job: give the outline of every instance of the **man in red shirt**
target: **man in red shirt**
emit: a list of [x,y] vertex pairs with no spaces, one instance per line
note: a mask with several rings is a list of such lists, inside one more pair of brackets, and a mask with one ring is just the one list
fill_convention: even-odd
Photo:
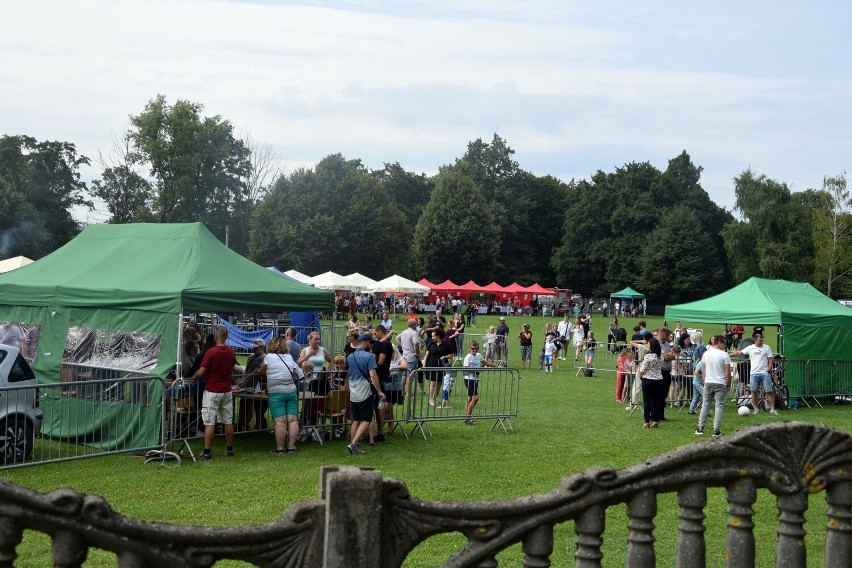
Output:
[[197,378],[206,377],[206,385],[203,393],[201,417],[205,426],[204,450],[197,458],[201,460],[212,460],[211,448],[215,435],[215,428],[217,417],[224,426],[226,441],[226,456],[230,457],[234,456],[233,445],[234,430],[233,425],[233,397],[231,392],[232,384],[231,378],[234,368],[237,364],[235,353],[232,347],[226,345],[228,337],[228,328],[221,326],[216,329],[215,335],[216,345],[206,351],[200,367],[193,377]]
[[744,330],[744,326],[741,324],[737,324],[732,328],[734,341],[733,346],[735,349],[738,348],[743,338]]

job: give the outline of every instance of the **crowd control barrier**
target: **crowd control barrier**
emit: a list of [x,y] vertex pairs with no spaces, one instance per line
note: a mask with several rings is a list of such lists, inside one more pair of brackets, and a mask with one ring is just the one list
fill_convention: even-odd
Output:
[[0,388],[3,415],[0,419],[0,469],[123,453],[142,453],[163,448],[165,444],[162,413],[164,391],[162,379],[144,374],[116,369],[70,364],[62,364],[62,383]]
[[[411,432],[419,431],[426,441],[432,435],[429,423],[443,421],[464,421],[469,423],[481,420],[494,420],[490,430],[500,427],[506,433],[513,429],[510,419],[518,415],[520,375],[517,369],[505,368],[428,367],[418,369],[409,375],[409,395],[406,399],[405,410],[405,422],[413,425]],[[476,393],[477,400],[474,405],[469,393]],[[434,391],[434,400],[430,397]]]

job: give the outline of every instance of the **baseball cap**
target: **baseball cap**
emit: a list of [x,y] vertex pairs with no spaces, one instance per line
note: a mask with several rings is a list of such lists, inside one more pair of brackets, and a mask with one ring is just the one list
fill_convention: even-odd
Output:
[[252,343],[252,348],[262,347],[266,346],[265,342],[261,339],[255,339]]
[[372,341],[373,337],[370,333],[362,333],[358,336],[357,341],[359,342]]
[[505,319],[505,316],[502,316],[498,319],[501,321],[505,321],[506,317]]

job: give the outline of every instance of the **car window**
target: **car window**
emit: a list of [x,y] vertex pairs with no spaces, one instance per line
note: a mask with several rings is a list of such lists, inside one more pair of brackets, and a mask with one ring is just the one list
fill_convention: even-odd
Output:
[[29,365],[22,356],[18,355],[18,356],[9,374],[8,382],[12,383],[24,381],[35,381],[35,376]]
[[8,354],[8,352],[4,350],[0,349],[0,363],[2,363],[4,361]]

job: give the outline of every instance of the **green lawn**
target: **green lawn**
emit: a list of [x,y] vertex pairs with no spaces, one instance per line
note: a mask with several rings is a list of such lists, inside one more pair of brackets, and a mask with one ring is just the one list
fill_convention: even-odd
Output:
[[[657,430],[642,430],[641,412],[630,417],[623,406],[614,402],[614,374],[601,371],[596,378],[576,377],[572,361],[560,361],[560,368],[550,376],[533,369],[522,373],[520,414],[513,422],[515,433],[508,435],[493,430],[484,420],[472,428],[460,423],[433,424],[433,438],[427,443],[415,436],[408,442],[399,432],[362,457],[349,457],[344,443],[301,444],[296,455],[271,455],[272,437],[265,433],[237,437],[237,458],[225,459],[223,440],[217,439],[212,462],[181,465],[144,465],[138,456],[114,456],[5,471],[3,477],[40,491],[69,486],[78,490],[103,495],[113,508],[125,515],[158,522],[197,524],[256,524],[274,519],[292,502],[316,497],[319,467],[328,464],[354,464],[374,466],[386,476],[402,479],[417,498],[443,500],[475,500],[518,496],[554,490],[563,475],[597,465],[619,469],[694,441],[695,418],[683,412],[667,411],[670,421]],[[852,408],[827,406],[823,409],[786,410],[779,419],[766,414],[744,418],[726,411],[723,429],[727,434],[743,426],[791,419],[821,423],[846,432],[852,431]],[[658,566],[672,565],[678,520],[674,495],[660,497],[660,514],[657,520]],[[773,565],[776,509],[771,495],[760,494],[757,517],[758,559],[759,566]],[[707,510],[708,565],[721,565],[726,505],[721,490],[713,490]],[[458,534],[431,538],[413,552],[405,566],[436,567],[465,541]],[[605,565],[624,564],[626,518],[623,506],[609,509],[605,542]],[[19,566],[49,565],[49,539],[28,533],[18,550],[24,558]],[[812,497],[809,561],[821,565],[821,552],[816,543],[825,524],[823,494]],[[573,528],[569,523],[557,532],[554,565],[565,565],[573,553]],[[545,319],[510,317],[511,338],[515,337],[523,322],[531,322],[534,333],[534,358],[540,348]],[[503,565],[519,566],[522,558],[518,546],[501,554]],[[115,565],[114,555],[92,552],[90,566]],[[596,315],[592,325],[599,338],[606,338],[607,319]],[[479,317],[477,332],[481,332],[497,318]],[[517,340],[512,340],[512,366],[518,366]],[[649,327],[658,326],[662,318],[648,318]],[[705,336],[722,330],[704,325]],[[636,320],[625,319],[621,326],[630,329]]]

